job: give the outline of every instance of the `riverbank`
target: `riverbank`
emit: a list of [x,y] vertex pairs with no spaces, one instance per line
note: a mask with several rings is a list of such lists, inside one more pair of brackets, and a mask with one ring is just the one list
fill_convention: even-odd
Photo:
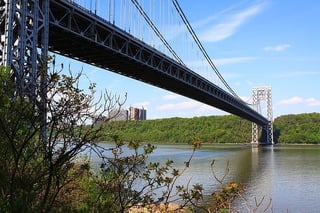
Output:
[[166,204],[162,204],[145,206],[137,206],[131,207],[128,211],[128,213],[151,213],[149,212],[156,213],[165,213],[163,212],[170,213],[192,213],[192,210],[190,210],[187,208],[182,208],[179,204],[171,203]]

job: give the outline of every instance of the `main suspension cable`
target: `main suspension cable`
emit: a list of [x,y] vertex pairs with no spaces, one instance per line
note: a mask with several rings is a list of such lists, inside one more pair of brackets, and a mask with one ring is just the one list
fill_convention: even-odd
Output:
[[241,100],[239,96],[235,93],[225,80],[216,67],[210,58],[194,31],[186,17],[179,4],[177,1],[178,0],[172,0],[173,3],[177,11],[187,28],[189,32],[192,36],[197,45],[204,56],[209,64],[216,74],[232,95],[236,97]]
[[151,27],[158,37],[163,43],[170,52],[175,58],[178,62],[184,66],[186,66],[181,59],[172,48],[170,45],[162,35],[160,32],[149,17],[145,12],[141,6],[137,1],[138,0],[131,0],[132,4],[133,3],[140,13],[144,18],[149,25]]

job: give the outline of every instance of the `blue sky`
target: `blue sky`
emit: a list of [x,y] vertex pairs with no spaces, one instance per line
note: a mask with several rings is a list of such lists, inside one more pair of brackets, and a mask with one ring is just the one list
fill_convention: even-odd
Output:
[[[314,0],[297,1],[281,0],[240,1],[236,0],[221,1],[207,0],[192,1],[186,0],[179,0],[180,5],[206,50],[220,72],[234,91],[245,100],[249,100],[252,93],[252,88],[259,86],[271,86],[273,97],[273,111],[274,117],[281,115],[314,112],[320,112],[320,29],[319,25],[320,15],[320,1]],[[59,60],[65,64],[70,64],[72,71],[83,70],[90,80],[97,83],[97,90],[107,90],[112,93],[122,96],[129,94],[124,108],[132,106],[147,108],[147,119],[175,117],[184,117],[205,116],[226,114],[225,112],[159,88],[107,71],[90,66],[65,58],[60,57]],[[179,40],[179,34],[172,36],[169,40]],[[173,26],[160,26],[162,28],[168,27],[168,32]]]

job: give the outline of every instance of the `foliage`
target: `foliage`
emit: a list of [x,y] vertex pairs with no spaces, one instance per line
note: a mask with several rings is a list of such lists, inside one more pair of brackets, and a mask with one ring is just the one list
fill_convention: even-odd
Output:
[[225,186],[219,191],[212,193],[213,204],[215,211],[219,211],[221,212],[223,210],[228,212],[230,212],[226,210],[229,210],[232,202],[236,197],[239,197],[239,194],[241,190],[239,184],[234,182],[230,182],[229,184]]
[[[114,136],[115,142],[115,147],[106,150],[101,147],[97,151],[103,161],[100,167],[100,174],[96,176],[92,179],[94,184],[95,189],[89,193],[89,198],[85,201],[87,204],[87,210],[91,212],[126,212],[133,207],[143,205],[143,207],[161,204],[168,206],[168,204],[179,200],[179,208],[197,203],[202,197],[202,192],[203,188],[200,184],[196,184],[191,187],[182,185],[175,185],[176,181],[183,173],[191,162],[192,157],[186,162],[186,166],[179,170],[172,167],[173,161],[168,159],[162,166],[159,162],[152,162],[148,161],[148,156],[154,151],[155,146],[149,144],[142,146],[140,142],[132,141],[126,144],[116,136]],[[107,150],[112,152],[112,157],[105,157],[104,154]],[[193,153],[198,145],[194,145]]]
[[[233,115],[226,115],[224,116],[208,116],[189,118],[173,118],[138,121],[115,121],[106,123],[104,128],[106,132],[112,131],[117,133],[126,140],[134,139],[154,143],[188,143],[195,140],[200,140],[204,143],[251,143],[251,122],[245,120]],[[320,143],[320,113],[308,113],[310,114],[287,115],[281,116],[275,119],[274,124],[274,139],[276,143],[309,143],[316,144]],[[110,141],[110,138],[106,137],[100,139],[106,141]]]
[[[127,140],[133,139],[155,143],[189,143],[196,140],[200,140],[204,143],[247,143],[251,141],[251,123],[238,117],[231,115],[225,116],[211,116],[205,117],[183,118],[174,118],[150,120],[138,121],[114,121],[105,124],[105,131],[118,131],[119,136]],[[101,140],[109,141],[111,138],[101,138]]]
[[276,142],[283,144],[288,144],[292,143],[297,144],[304,144],[308,143],[315,144],[320,144],[320,113],[306,113],[304,114],[290,115],[286,115],[276,118],[274,123],[275,125],[274,130],[275,128],[275,138]]
[[206,208],[208,208],[209,212],[231,212],[231,205],[233,201],[241,196],[241,192],[243,191],[239,184],[235,182],[231,182],[227,184],[225,184],[225,179],[226,177],[229,173],[230,168],[229,161],[227,163],[223,176],[219,178],[216,174],[214,168],[215,160],[213,160],[211,164],[211,171],[214,178],[220,185],[220,190],[215,191],[211,194],[211,198],[210,205]]
[[78,88],[81,74],[67,76],[53,70],[47,74],[47,70],[40,70],[39,76],[46,79],[46,85],[38,84],[33,94],[18,94],[14,80],[14,76],[9,69],[1,67],[0,74],[0,177],[0,212],[40,212],[59,211],[63,205],[68,205],[67,201],[60,199],[65,191],[66,186],[72,182],[75,177],[83,173],[86,163],[76,168],[75,159],[87,146],[91,146],[101,134],[101,126],[94,125],[95,121],[105,112],[113,109],[107,108],[114,105],[120,108],[122,104],[119,99],[106,93],[103,97],[105,103],[94,102],[95,84],[88,85],[89,94]]
[[[166,210],[172,202],[179,202],[180,209],[186,206],[197,207],[207,212],[212,210],[198,204],[202,197],[203,188],[201,184],[189,185],[188,181],[185,185],[176,185],[177,180],[189,166],[196,150],[203,143],[245,143],[251,139],[251,123],[235,116],[221,116],[199,117],[190,119],[176,118],[141,121],[109,122],[102,126],[97,124],[103,117],[107,121],[113,119],[104,115],[115,110],[119,112],[123,103],[118,97],[105,92],[97,102],[94,102],[95,84],[90,84],[86,92],[78,87],[82,73],[65,75],[55,71],[53,62],[53,70],[48,74],[43,69],[40,75],[46,79],[46,84],[36,88],[32,98],[26,94],[17,94],[13,74],[5,67],[0,68],[0,206],[0,212],[125,212],[140,205],[148,208],[163,205]],[[275,120],[275,136],[279,143],[319,143],[319,130],[320,115],[316,113],[282,116]],[[173,162],[169,160],[163,164],[149,161],[148,157],[156,147],[149,144],[144,146],[138,141],[180,143],[192,143],[193,152],[182,169],[173,168]],[[213,211],[228,212],[232,201],[241,193],[241,187],[236,183],[223,184],[225,176],[217,179],[213,170],[214,160],[212,166],[213,176],[221,185],[221,190],[212,194]],[[86,150],[94,151],[102,160],[99,174],[93,171],[88,160],[79,160],[79,154]],[[94,142],[102,139],[115,141],[114,147],[106,150]],[[259,209],[262,201],[255,204]],[[225,175],[230,171],[228,164]]]
[[[232,182],[225,185],[224,180],[229,171],[229,165],[228,163],[224,175],[221,179],[216,176],[213,168],[214,162],[211,165],[214,178],[222,188],[212,193],[210,203],[203,203],[203,188],[201,184],[195,184],[190,187],[188,182],[183,185],[177,185],[176,182],[191,164],[193,153],[185,163],[184,167],[180,169],[176,169],[172,167],[173,161],[168,160],[163,164],[156,162],[151,162],[147,159],[156,147],[150,144],[144,145],[136,141],[125,143],[114,135],[115,143],[114,147],[106,149],[102,147],[95,149],[103,160],[100,166],[100,174],[86,168],[82,174],[77,173],[79,178],[70,183],[64,190],[63,199],[67,199],[70,205],[64,205],[61,211],[76,212],[195,212],[230,212],[231,204],[235,198],[241,196],[242,189],[238,183]],[[197,141],[192,144],[194,153],[201,143]],[[112,156],[105,157],[105,153],[111,151]],[[175,203],[179,203],[179,205],[171,205]]]
[[[96,121],[103,117],[109,119],[104,113],[120,109],[123,103],[119,98],[106,93],[102,104],[94,102],[95,84],[89,84],[88,93],[78,87],[82,74],[72,75],[63,75],[59,72],[53,71],[48,74],[44,71],[41,75],[45,77],[47,84],[42,87],[37,87],[32,97],[27,94],[17,94],[13,75],[10,70],[2,67],[0,71],[0,171],[0,212],[125,212],[131,207],[142,203],[143,205],[168,204],[173,201],[182,200],[179,209],[188,204],[193,204],[202,198],[202,186],[198,184],[191,187],[187,186],[176,186],[176,181],[189,165],[193,155],[188,160],[184,169],[179,170],[172,167],[173,162],[168,160],[163,166],[156,162],[148,162],[148,155],[153,152],[155,147],[151,145],[145,145],[142,150],[139,142],[133,140],[125,145],[116,134],[112,134],[115,142],[115,147],[109,150],[104,150],[95,143],[98,139],[111,132],[102,132],[101,125],[96,125]],[[95,151],[103,161],[101,165],[101,173],[97,174],[91,170],[91,164],[86,160],[79,160],[79,154],[86,150]],[[123,149],[130,149],[132,154],[126,155]],[[194,150],[201,144],[196,141],[193,145]],[[105,156],[103,151],[111,152],[112,156]],[[143,182],[140,188],[135,184]]]

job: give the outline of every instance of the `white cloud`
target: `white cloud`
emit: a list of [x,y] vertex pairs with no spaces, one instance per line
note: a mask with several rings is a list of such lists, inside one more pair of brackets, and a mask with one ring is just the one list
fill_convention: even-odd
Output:
[[276,77],[282,78],[295,77],[307,76],[314,75],[320,75],[320,72],[314,71],[293,71],[295,72],[291,72],[277,75]]
[[315,98],[309,98],[307,99],[306,100],[306,101],[309,107],[310,106],[320,106],[320,100],[316,100]]
[[289,44],[283,44],[274,46],[269,46],[262,48],[266,51],[273,51],[278,52],[286,50],[286,49],[291,47],[291,45]]
[[180,98],[180,95],[175,94],[171,93],[169,94],[168,94],[162,97],[163,100],[174,100]]
[[176,103],[166,104],[161,105],[157,107],[157,110],[181,110],[194,108],[198,106],[199,104],[198,102],[191,100],[187,101],[185,101]]
[[[212,82],[216,83],[217,84],[221,83],[217,76],[207,62],[202,60],[196,60],[192,61],[186,61],[187,66],[196,72],[200,75]],[[214,59],[213,62],[216,66],[221,66],[231,64],[243,63],[249,61],[255,60],[258,58],[254,57],[232,57],[228,58],[224,58]],[[238,78],[242,75],[239,73],[233,73],[223,72],[225,73],[221,73],[224,79],[233,79]],[[164,99],[174,98],[169,96]]]
[[143,101],[145,102],[141,102],[137,103],[131,105],[134,107],[141,108],[141,107],[145,108],[150,105],[150,102],[148,101]]
[[229,57],[231,58],[226,58],[214,59],[214,63],[219,66],[231,64],[247,62],[248,61],[256,60],[258,58],[254,57]]
[[225,18],[222,22],[215,25],[211,27],[207,30],[199,34],[199,38],[203,41],[208,42],[215,42],[223,40],[233,35],[243,24],[263,10],[264,6],[263,4],[257,4],[245,9],[245,10],[232,14],[226,14]]
[[246,84],[252,87],[254,85],[256,84],[254,82],[250,80],[246,80]]
[[[231,64],[242,63],[255,60],[258,58],[254,57],[230,57],[228,58],[217,58],[212,60],[213,62],[216,66],[221,66]],[[203,69],[205,69],[205,67],[209,67],[209,64],[205,61],[201,60],[197,60],[195,61],[188,61],[184,62],[189,66],[187,67],[199,67]]]
[[295,97],[291,97],[291,98],[280,101],[280,104],[284,105],[288,105],[299,104],[303,102],[303,99],[301,97],[293,96]]
[[318,100],[312,97],[310,98],[306,98],[306,99],[296,96],[292,97],[288,99],[285,99],[281,101],[280,102],[281,105],[291,105],[302,104],[306,104],[308,106],[320,106],[320,100]]
[[252,103],[252,96],[240,96],[240,99],[247,103]]
[[239,78],[241,75],[238,73],[227,73],[225,72],[220,74],[222,75],[224,79],[232,79]]
[[194,100],[188,99],[180,102],[167,104],[163,104],[157,107],[156,110],[158,113],[166,111],[176,116],[187,117],[201,116],[205,115],[209,115],[216,114],[214,115],[221,114],[226,114],[226,113],[216,108],[199,102]]
[[240,87],[242,84],[242,82],[240,81],[238,81],[234,83],[235,86]]

